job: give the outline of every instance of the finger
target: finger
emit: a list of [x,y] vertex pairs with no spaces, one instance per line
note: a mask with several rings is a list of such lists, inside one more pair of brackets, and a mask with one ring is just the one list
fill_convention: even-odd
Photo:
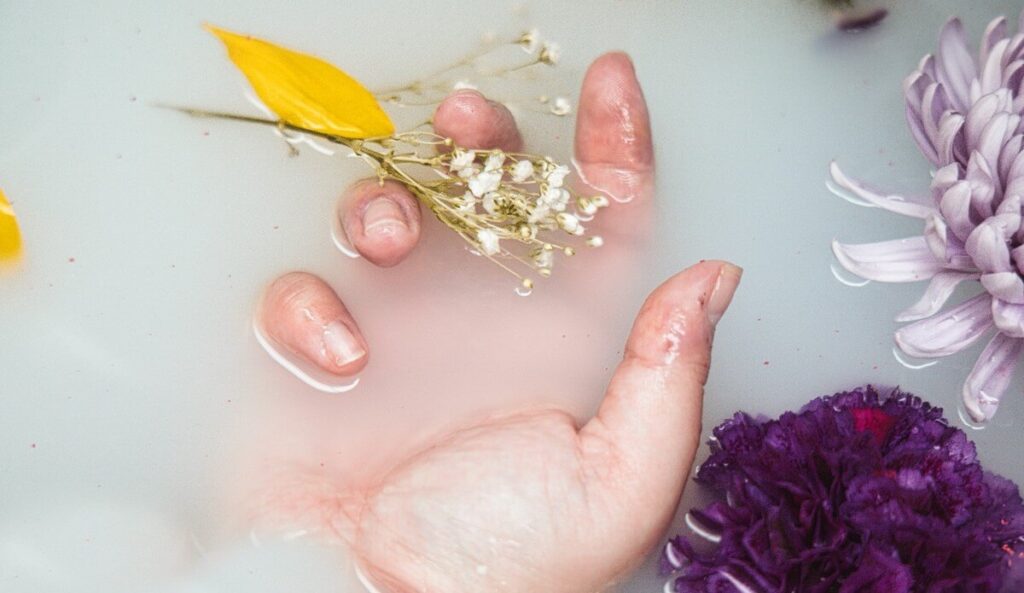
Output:
[[650,295],[638,314],[626,345],[624,359],[615,372],[598,413],[581,431],[581,442],[592,463],[613,465],[624,480],[616,483],[636,484],[653,508],[664,509],[666,523],[678,501],[700,436],[703,387],[708,373],[714,327],[729,305],[740,280],[742,269],[726,262],[708,261],[696,265],[670,278]]
[[622,201],[629,201],[636,197],[649,195],[653,186],[654,168],[654,156],[649,114],[642,90],[636,77],[632,61],[626,53],[614,52],[603,55],[595,60],[589,68],[583,82],[579,101],[575,142],[575,156],[578,170],[584,182],[596,190]]
[[447,96],[434,111],[433,124],[436,133],[452,139],[455,144],[461,147],[471,149],[489,149],[498,148],[506,152],[518,152],[522,150],[523,141],[511,112],[503,104],[486,99],[480,92],[470,89],[464,89]]
[[340,216],[345,233],[352,246],[369,261],[381,267],[391,267],[402,261],[414,248],[420,237],[421,215],[417,198],[404,186],[395,180],[385,180],[382,185],[377,179],[366,179],[355,184],[346,191]]
[[335,292],[320,278],[304,272],[293,272],[278,278],[266,289],[260,314],[263,327],[269,336],[295,353],[329,373],[345,376],[355,374],[364,368],[368,359],[367,345],[355,321]]

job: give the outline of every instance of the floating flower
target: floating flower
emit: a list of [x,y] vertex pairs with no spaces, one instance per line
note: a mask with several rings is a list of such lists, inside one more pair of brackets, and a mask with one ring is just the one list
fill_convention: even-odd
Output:
[[[1024,92],[1024,34],[1008,35],[1006,18],[998,18],[986,28],[977,59],[970,54],[962,23],[952,18],[941,32],[938,55],[925,57],[904,83],[909,127],[921,151],[936,169],[931,179],[931,202],[878,193],[846,177],[834,163],[831,170],[834,183],[873,206],[924,221],[922,236],[864,245],[832,244],[839,262],[848,270],[864,278],[886,282],[931,281],[921,300],[897,316],[899,322],[914,322],[896,331],[895,342],[902,351],[917,357],[945,357],[966,348],[987,334],[994,333],[962,387],[963,407],[975,422],[990,420],[1010,382],[1024,344],[1024,230],[1021,201],[1024,196]],[[978,282],[984,291],[956,307],[940,312],[959,283],[966,281]]]
[[0,265],[17,261],[22,253],[22,240],[15,213],[13,208],[4,195],[0,190]]
[[685,537],[676,537],[667,543],[662,560],[663,571],[672,575],[667,591],[698,593],[796,592],[805,593],[996,593],[1020,589],[1003,589],[1024,564],[1024,503],[1015,484],[983,469],[966,434],[944,422],[941,410],[896,389],[884,397],[870,387],[813,400],[797,413],[786,413],[776,420],[756,419],[740,412],[714,429],[710,456],[697,472],[697,481],[726,497],[686,516],[694,531],[719,544],[709,551],[700,551]]
[[[572,256],[575,248],[562,242],[585,234],[578,217],[566,211],[570,203],[578,206],[573,210],[588,218],[609,202],[604,196],[583,197],[563,186],[570,169],[545,155],[491,150],[471,150],[457,146],[453,140],[418,127],[399,133],[377,99],[401,106],[434,104],[452,85],[450,76],[468,69],[480,72],[480,62],[498,47],[478,53],[419,81],[374,95],[346,73],[323,60],[248,36],[206,27],[223,42],[232,61],[246,77],[273,119],[189,109],[181,110],[196,116],[223,118],[272,126],[291,146],[302,140],[327,155],[335,152],[314,142],[309,136],[340,145],[371,166],[379,180],[395,179],[417,197],[440,221],[493,263],[516,276],[527,291],[534,285],[529,272],[550,276],[554,251]],[[542,40],[535,29],[508,42],[523,47],[530,55],[529,60],[490,70],[490,76],[499,76],[540,64],[555,65],[562,51],[556,43]],[[468,81],[458,80],[455,88],[473,88]],[[591,236],[588,245],[598,246],[604,242]],[[404,103],[413,96],[417,102]]]

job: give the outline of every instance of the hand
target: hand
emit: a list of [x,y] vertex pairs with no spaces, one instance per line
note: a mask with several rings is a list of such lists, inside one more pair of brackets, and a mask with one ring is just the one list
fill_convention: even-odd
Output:
[[[579,100],[575,147],[575,160],[587,194],[603,192],[623,201],[649,194],[653,184],[654,160],[648,111],[630,59],[621,53],[610,53],[595,60],[585,76]],[[340,299],[326,283],[308,273],[288,273],[270,285],[265,294],[261,324],[274,341],[332,375],[354,376],[366,366],[370,354],[367,341]],[[396,266],[412,252],[420,239],[421,219],[419,201],[397,181],[386,181],[381,185],[375,178],[359,181],[347,190],[342,206],[342,225],[350,243],[367,261],[382,267]],[[509,110],[470,89],[452,94],[438,106],[433,118],[437,133],[450,138],[463,148],[499,148],[509,152],[522,150],[523,139]],[[609,212],[625,220],[629,213]]]
[[[625,352],[596,417],[579,429],[570,414],[554,410],[522,410],[481,422],[450,434],[373,479],[357,483],[329,484],[303,500],[318,507],[312,514],[350,544],[359,563],[377,585],[391,593],[484,591],[578,593],[598,590],[628,574],[661,537],[676,508],[698,444],[703,386],[707,375],[714,326],[728,306],[740,278],[740,269],[722,262],[704,262],[669,279],[648,298],[633,327]],[[576,153],[584,178],[610,193],[635,195],[648,191],[654,171],[647,110],[627,56],[613,53],[598,59],[587,73],[580,99]],[[268,291],[265,325],[276,339],[330,372],[349,375],[365,366],[368,346],[341,301],[325,283],[307,274],[290,274],[275,282]],[[419,236],[419,211],[414,199],[396,184],[357,184],[350,190],[344,225],[355,248],[377,265],[396,265],[414,248]],[[508,111],[473,92],[450,96],[438,109],[434,122],[440,132],[469,147],[516,149],[522,141]]]

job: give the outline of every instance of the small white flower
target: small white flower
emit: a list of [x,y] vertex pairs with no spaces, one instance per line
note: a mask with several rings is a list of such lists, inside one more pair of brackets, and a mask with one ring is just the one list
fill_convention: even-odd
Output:
[[464,151],[458,148],[452,156],[449,167],[453,171],[460,172],[472,165],[476,158],[476,154],[474,150]]
[[534,172],[534,166],[532,162],[528,160],[519,160],[514,166],[512,172],[512,180],[517,183],[522,183],[533,177]]
[[587,245],[591,247],[601,247],[604,243],[602,237],[598,236],[592,236],[587,241]]
[[501,251],[499,238],[495,232],[489,229],[482,229],[477,232],[477,238],[480,247],[483,253],[488,256],[493,256]]
[[506,155],[500,151],[496,151],[489,155],[485,162],[484,171],[496,171],[501,169],[506,159]]
[[540,32],[535,28],[522,34],[517,41],[517,42],[527,54],[533,55],[538,49],[540,42]]
[[466,80],[460,80],[455,82],[452,87],[454,91],[465,90],[478,90],[478,87]]
[[564,165],[559,165],[547,173],[546,180],[550,187],[560,187],[563,185],[565,177],[571,172],[568,167]]
[[556,97],[550,106],[550,110],[554,115],[563,116],[568,114],[573,110],[570,101],[565,97]]
[[475,176],[480,172],[480,168],[476,165],[472,164],[458,171],[458,176],[463,179],[469,179]]
[[560,227],[567,232],[571,234],[582,234],[582,227],[579,222],[578,218],[573,215],[562,212],[557,215],[556,219]]
[[552,268],[554,261],[554,255],[552,250],[542,250],[538,251],[534,257],[534,261],[539,268]]
[[545,219],[550,213],[550,208],[546,204],[540,203],[533,208],[533,209],[530,213],[527,220],[529,224],[535,224]]
[[561,48],[559,44],[552,42],[545,42],[539,56],[539,60],[550,65],[556,65],[560,59],[561,55]]
[[497,210],[496,205],[496,201],[499,196],[496,192],[490,192],[485,194],[481,202],[483,207],[485,211],[492,215],[496,214]]
[[577,205],[577,210],[581,213],[586,216],[593,216],[598,211],[598,207],[591,199],[580,199]]
[[461,203],[457,209],[461,212],[469,212],[474,210],[476,201],[475,197],[468,191],[464,193],[461,199]]
[[486,194],[495,191],[499,188],[501,182],[502,174],[496,171],[483,171],[470,178],[468,182],[468,187],[475,197],[482,197]]
[[540,197],[539,202],[556,211],[561,212],[565,210],[569,200],[570,196],[569,192],[562,188],[548,186]]

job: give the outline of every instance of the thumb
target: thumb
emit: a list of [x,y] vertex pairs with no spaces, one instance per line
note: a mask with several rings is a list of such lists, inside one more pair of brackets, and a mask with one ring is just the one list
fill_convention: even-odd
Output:
[[579,433],[585,461],[596,467],[598,475],[614,475],[614,483],[628,490],[622,494],[650,509],[641,514],[661,524],[648,526],[657,530],[656,538],[667,524],[678,502],[697,448],[700,434],[703,391],[709,368],[714,327],[729,306],[743,270],[727,262],[705,261],[677,274],[655,289],[641,308],[626,345],[624,359],[615,372],[598,413]]

